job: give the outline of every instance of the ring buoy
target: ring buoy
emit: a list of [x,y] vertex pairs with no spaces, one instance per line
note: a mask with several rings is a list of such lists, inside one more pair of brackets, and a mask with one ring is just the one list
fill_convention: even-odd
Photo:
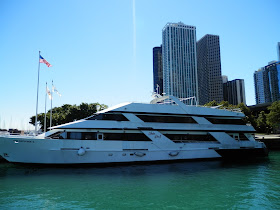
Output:
[[82,146],[78,151],[78,155],[81,156],[83,156],[86,152],[86,151]]

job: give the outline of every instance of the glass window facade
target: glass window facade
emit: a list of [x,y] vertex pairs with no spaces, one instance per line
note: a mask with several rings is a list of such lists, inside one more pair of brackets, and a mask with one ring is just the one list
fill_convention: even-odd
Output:
[[254,73],[255,90],[256,104],[278,101],[276,100],[280,100],[280,61],[269,64]]
[[172,95],[181,98],[193,97],[194,96],[198,99],[197,67],[196,54],[196,28],[193,26],[189,26],[184,24],[180,22],[181,23],[169,23],[163,28],[162,35],[162,49],[163,71],[163,92],[168,95]]

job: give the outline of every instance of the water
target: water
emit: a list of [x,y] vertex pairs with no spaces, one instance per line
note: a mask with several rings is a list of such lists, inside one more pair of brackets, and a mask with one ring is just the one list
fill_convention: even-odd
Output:
[[217,161],[190,162],[153,165],[138,165],[98,168],[91,167],[83,168],[46,168],[8,164],[10,163],[0,164],[0,209],[107,209],[280,209],[280,151],[276,152],[271,152],[268,159],[253,161],[247,161],[243,163],[228,163]]

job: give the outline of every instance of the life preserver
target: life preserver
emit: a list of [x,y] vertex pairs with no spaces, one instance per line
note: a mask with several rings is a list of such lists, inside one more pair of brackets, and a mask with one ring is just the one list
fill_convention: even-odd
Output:
[[86,151],[82,146],[78,151],[78,155],[81,156],[83,156],[86,152]]

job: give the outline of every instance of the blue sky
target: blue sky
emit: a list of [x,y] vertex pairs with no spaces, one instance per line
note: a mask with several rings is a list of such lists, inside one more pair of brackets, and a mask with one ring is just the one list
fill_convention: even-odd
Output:
[[[33,129],[28,123],[31,116],[35,115],[36,107],[37,76],[38,68],[38,55],[39,49],[44,58],[54,66],[50,68],[41,63],[39,98],[39,113],[44,112],[45,83],[53,80],[62,97],[54,96],[53,106],[60,106],[64,104],[74,104],[99,102],[110,106],[123,102],[131,101],[140,102],[150,102],[153,85],[153,73],[152,48],[161,44],[161,31],[167,22],[180,22],[197,27],[197,41],[206,34],[220,35],[222,75],[228,75],[229,79],[245,79],[247,105],[255,104],[255,96],[253,78],[254,71],[265,65],[270,61],[277,59],[276,45],[280,40],[279,16],[280,0],[249,0],[245,1],[237,0],[232,1],[216,0],[197,0],[193,1],[185,0],[102,0],[76,0],[42,1],[0,0],[0,69],[1,75],[0,128],[6,128]],[[50,100],[46,107],[50,109]]]

